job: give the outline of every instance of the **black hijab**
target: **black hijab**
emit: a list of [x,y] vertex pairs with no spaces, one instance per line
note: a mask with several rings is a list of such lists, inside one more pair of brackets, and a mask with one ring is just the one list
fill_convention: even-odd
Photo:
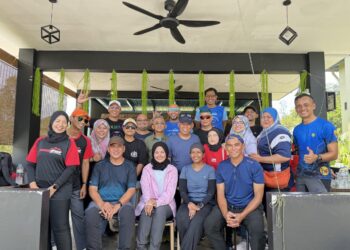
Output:
[[219,140],[217,144],[213,145],[209,144],[209,143],[208,141],[208,146],[210,150],[216,152],[221,148],[222,144],[222,143],[224,136],[222,131],[216,128],[213,128],[208,131],[208,136],[211,131],[212,131],[216,132],[219,138]]
[[[169,158],[168,160],[169,155],[169,151],[168,147],[166,143],[160,141],[155,143],[152,148],[152,156],[151,163],[153,167],[154,170],[164,170],[170,163]],[[163,162],[159,162],[154,159],[154,154],[157,147],[162,147],[165,152],[166,156],[166,158]]]
[[68,137],[67,133],[65,131],[61,133],[57,133],[53,130],[52,125],[55,120],[60,116],[63,115],[66,119],[68,124],[69,119],[67,114],[63,111],[55,111],[52,115],[50,119],[48,130],[48,134],[47,141],[51,143],[55,143],[63,141],[69,138]]

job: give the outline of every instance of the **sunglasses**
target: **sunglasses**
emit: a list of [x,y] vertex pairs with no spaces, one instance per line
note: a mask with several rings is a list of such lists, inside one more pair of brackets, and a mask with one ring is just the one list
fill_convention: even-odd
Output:
[[137,128],[134,126],[128,125],[124,127],[126,128],[124,129],[130,129],[134,130]]
[[78,122],[80,122],[84,121],[85,124],[88,124],[89,122],[89,120],[83,117],[78,117]]
[[206,120],[211,118],[211,116],[200,116],[201,121],[202,120]]

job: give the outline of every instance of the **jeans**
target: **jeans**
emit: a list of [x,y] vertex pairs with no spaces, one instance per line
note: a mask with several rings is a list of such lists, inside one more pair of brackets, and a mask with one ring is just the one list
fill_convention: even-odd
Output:
[[310,192],[323,193],[327,192],[327,190],[325,186],[320,179],[312,177],[303,176],[299,176],[296,181],[296,188],[298,192]]
[[[264,250],[266,240],[264,232],[263,209],[262,205],[261,205],[249,214],[247,216],[241,223],[247,228],[249,234],[250,240],[250,246],[252,250]],[[215,206],[205,221],[204,228],[206,234],[211,244],[214,249],[219,250],[225,249],[226,245],[223,235],[223,229],[226,224],[225,220],[221,213],[220,209],[216,206]],[[238,213],[244,210],[240,209],[229,208],[229,212],[230,211]]]
[[203,225],[206,218],[210,213],[212,206],[211,204],[207,204],[202,208],[196,212],[195,216],[191,219],[189,217],[189,213],[188,204],[182,204],[179,209],[176,216],[177,228],[179,232],[180,237],[181,249],[192,250],[196,249],[199,242],[203,233]]
[[[102,217],[99,213],[100,209],[95,202],[91,202],[85,212],[85,222],[87,245],[87,250],[102,250],[102,235],[106,226],[108,221]],[[130,249],[132,244],[132,240],[135,233],[135,212],[133,206],[129,203],[122,206],[118,212],[117,216],[119,223],[119,232],[118,249]]]
[[73,231],[77,250],[82,250],[86,248],[85,224],[84,203],[82,199],[80,199],[80,190],[79,189],[73,191],[71,199],[71,206],[70,204],[71,211],[71,215],[73,227]]
[[[172,210],[169,205],[165,205],[153,209],[151,216],[146,215],[144,209],[142,210],[139,223],[137,237],[137,250],[159,250],[161,245],[162,237],[166,221],[173,216]],[[147,247],[149,242],[149,248]]]
[[72,242],[69,223],[69,213],[70,201],[69,199],[65,200],[50,199],[49,217],[48,244],[48,249],[52,249],[51,242],[51,230],[52,230],[56,245],[57,250],[72,250]]

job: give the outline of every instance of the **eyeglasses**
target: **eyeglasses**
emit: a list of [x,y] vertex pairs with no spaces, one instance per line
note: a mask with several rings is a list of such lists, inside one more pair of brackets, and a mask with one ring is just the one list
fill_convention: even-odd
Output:
[[112,110],[119,110],[122,109],[118,106],[110,106],[109,109]]
[[89,122],[89,120],[83,117],[78,117],[78,122],[80,122],[84,121],[85,124],[88,124]]
[[137,128],[134,126],[128,125],[124,127],[126,128],[124,129],[130,129],[134,130]]
[[211,116],[200,116],[201,121],[202,120],[206,120],[211,118]]
[[245,123],[242,121],[236,121],[238,122],[233,122],[233,125],[243,125]]

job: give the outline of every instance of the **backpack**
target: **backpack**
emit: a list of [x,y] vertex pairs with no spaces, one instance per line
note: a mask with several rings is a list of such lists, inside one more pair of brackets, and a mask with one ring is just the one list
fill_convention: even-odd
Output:
[[4,152],[0,152],[0,186],[8,186],[15,185],[15,184],[14,180],[10,177],[16,172],[16,168],[12,161],[12,157],[11,154]]

